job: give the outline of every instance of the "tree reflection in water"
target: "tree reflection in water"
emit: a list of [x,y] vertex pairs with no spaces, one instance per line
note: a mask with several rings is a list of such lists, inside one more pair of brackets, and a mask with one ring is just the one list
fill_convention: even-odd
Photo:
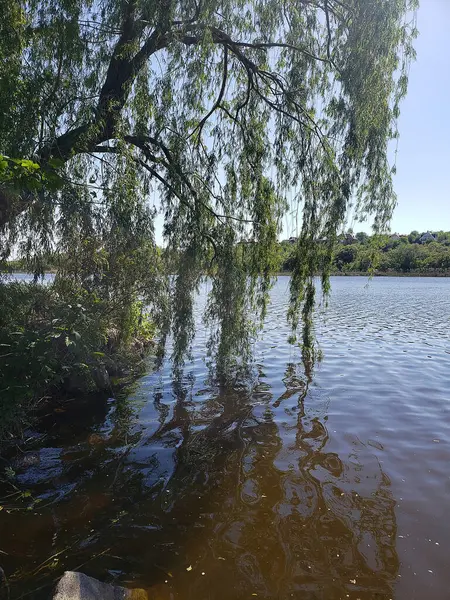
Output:
[[35,536],[33,546],[19,554],[19,540],[26,527],[22,513],[9,524],[15,536],[13,551],[5,561],[10,573],[19,565],[25,572],[56,551],[68,548],[54,569],[41,569],[39,576],[17,576],[17,585],[12,578],[12,599],[37,584],[45,585],[65,569],[82,566],[81,570],[97,577],[148,588],[158,598],[229,600],[255,597],[335,600],[349,598],[367,600],[392,598],[399,565],[395,547],[396,531],[395,504],[388,479],[371,448],[354,438],[337,448],[327,429],[327,404],[298,366],[289,363],[283,380],[287,390],[275,399],[260,367],[258,381],[251,394],[243,386],[230,390],[199,390],[193,376],[172,382],[173,407],[167,407],[168,389],[155,390],[152,429],[137,419],[138,428],[127,410],[116,411],[120,418],[108,417],[111,428],[107,441],[94,447],[78,442],[60,449],[51,478],[36,480],[32,493],[45,493],[49,498],[54,490],[69,489],[65,496],[29,519],[43,533]]
[[[311,392],[309,379],[298,376],[299,367],[290,363],[285,374],[286,393],[275,400],[263,382],[249,395],[242,390],[222,391],[200,405],[192,397],[193,382],[176,382],[173,387],[177,402],[171,420],[159,429],[150,443],[177,445],[174,470],[159,498],[159,507],[140,508],[132,517],[135,525],[137,519],[145,523],[152,512],[157,526],[133,566],[146,586],[158,579],[162,584],[157,590],[168,597],[226,599],[252,597],[317,599],[358,598],[362,599],[391,598],[399,564],[395,548],[396,538],[395,502],[390,489],[390,482],[370,448],[357,439],[349,441],[346,457],[329,450],[326,405],[314,398],[306,409]],[[286,419],[276,419],[273,408],[284,404]],[[136,557],[136,539],[124,554]]]

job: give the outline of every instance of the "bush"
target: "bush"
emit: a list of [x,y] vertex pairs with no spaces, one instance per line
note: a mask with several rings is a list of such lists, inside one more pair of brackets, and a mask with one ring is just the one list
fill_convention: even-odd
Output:
[[346,245],[339,249],[339,250],[336,254],[335,259],[335,263],[337,267],[340,271],[345,268],[345,266],[355,261],[358,253],[358,249],[356,245]]
[[66,391],[71,393],[84,392],[106,387],[109,381],[108,371],[120,372],[126,366],[138,363],[142,357],[142,346],[154,336],[154,329],[139,301],[125,307],[120,307],[99,299],[96,295],[64,279],[50,285],[18,282],[0,284],[0,378],[1,382],[0,399],[0,437],[12,429],[36,402],[44,396]]

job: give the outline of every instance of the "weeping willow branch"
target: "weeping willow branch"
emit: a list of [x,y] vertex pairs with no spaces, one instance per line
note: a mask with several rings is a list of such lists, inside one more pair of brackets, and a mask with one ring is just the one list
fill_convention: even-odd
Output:
[[226,87],[227,80],[228,66],[228,50],[227,46],[224,46],[223,69],[223,75],[222,84],[217,99],[211,109],[188,136],[188,139],[194,135],[198,131],[199,138],[205,124],[219,106],[224,96]]
[[[14,244],[26,249],[27,256],[38,256],[53,244],[62,252],[78,245],[84,264],[93,270],[101,252],[117,260],[117,273],[125,273],[130,248],[154,246],[155,226],[148,199],[154,181],[164,221],[162,235],[177,260],[174,285],[154,303],[171,307],[177,361],[188,347],[192,330],[193,295],[213,252],[212,290],[206,312],[213,331],[209,353],[224,365],[236,365],[237,357],[249,357],[248,345],[255,329],[248,314],[264,315],[271,275],[276,271],[276,244],[284,214],[299,214],[297,257],[291,282],[289,320],[305,346],[309,344],[314,304],[314,276],[319,274],[327,291],[334,241],[355,199],[358,217],[372,219],[378,232],[387,226],[395,203],[388,147],[396,133],[400,102],[406,93],[409,65],[414,56],[415,23],[405,17],[417,8],[416,0],[303,0],[249,0],[249,15],[236,9],[234,0],[112,0],[104,6],[100,20],[95,3],[54,1],[51,8],[39,0],[16,10],[16,4],[8,2],[0,23],[0,81],[7,93],[0,95],[0,148],[7,157],[32,158],[46,178],[13,176],[0,157],[0,256],[7,256]],[[145,278],[142,256],[132,266]],[[225,357],[227,351],[236,356],[234,361]],[[152,277],[146,280],[150,296]],[[320,248],[315,241],[327,238]]]

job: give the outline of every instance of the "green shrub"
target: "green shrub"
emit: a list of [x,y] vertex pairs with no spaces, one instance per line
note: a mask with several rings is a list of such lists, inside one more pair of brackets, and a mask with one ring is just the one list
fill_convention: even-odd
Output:
[[154,328],[144,310],[142,303],[136,301],[123,308],[101,300],[97,296],[66,280],[60,280],[51,285],[43,285],[35,283],[13,282],[0,285],[0,437],[14,426],[41,397],[65,391],[89,391],[100,387],[97,374],[105,372],[106,368],[118,370],[118,364],[141,360],[142,346],[154,336]]

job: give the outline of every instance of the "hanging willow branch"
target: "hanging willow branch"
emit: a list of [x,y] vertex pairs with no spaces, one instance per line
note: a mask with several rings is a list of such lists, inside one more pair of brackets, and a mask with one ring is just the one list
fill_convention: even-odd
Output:
[[[301,220],[288,316],[294,330],[303,326],[303,348],[311,346],[311,317],[314,305],[314,276],[320,274],[326,292],[334,242],[354,199],[358,218],[372,218],[377,232],[387,226],[395,203],[387,150],[396,130],[400,102],[406,92],[408,67],[413,54],[415,0],[249,0],[244,6],[231,0],[122,0],[68,3],[56,0],[51,5],[35,0],[26,4],[8,2],[0,26],[0,53],[7,58],[0,66],[0,152],[11,158],[31,158],[39,167],[42,178],[13,177],[6,167],[0,173],[0,250],[3,257],[20,241],[30,256],[52,245],[57,251],[77,253],[76,240],[87,236],[109,252],[125,252],[129,244],[154,242],[153,201],[164,219],[162,235],[169,252],[178,260],[173,287],[169,290],[177,356],[181,361],[193,336],[192,297],[206,271],[213,281],[206,314],[213,331],[209,347],[218,364],[230,366],[237,357],[246,355],[254,320],[264,315],[272,276],[276,268],[277,240],[290,195]],[[119,230],[124,244],[115,242]]]

